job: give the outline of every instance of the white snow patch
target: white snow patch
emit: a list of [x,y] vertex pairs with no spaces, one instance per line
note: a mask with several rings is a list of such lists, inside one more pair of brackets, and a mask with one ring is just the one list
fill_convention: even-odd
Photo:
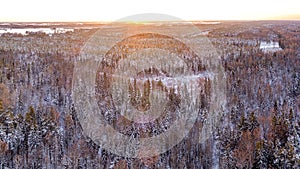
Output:
[[283,49],[279,46],[279,42],[269,41],[271,42],[262,41],[260,44],[260,49],[264,52],[274,52],[282,50]]

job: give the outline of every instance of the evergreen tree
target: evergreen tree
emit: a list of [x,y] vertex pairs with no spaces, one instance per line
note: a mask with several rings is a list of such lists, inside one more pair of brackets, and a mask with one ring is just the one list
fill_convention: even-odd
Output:
[[36,114],[33,107],[31,106],[30,105],[29,110],[25,115],[25,121],[27,126],[31,129],[36,129],[37,125]]
[[256,143],[255,156],[253,167],[253,168],[257,169],[261,169],[270,168],[272,166],[274,158],[272,151],[269,145],[265,140],[261,140]]
[[259,126],[259,124],[257,120],[257,118],[254,113],[255,112],[251,112],[250,115],[248,122],[249,125],[248,128],[251,133],[253,133],[253,130]]
[[248,128],[248,122],[247,122],[245,117],[244,114],[245,113],[243,113],[239,123],[238,126],[241,131],[246,131]]
[[0,113],[4,111],[3,102],[0,98]]

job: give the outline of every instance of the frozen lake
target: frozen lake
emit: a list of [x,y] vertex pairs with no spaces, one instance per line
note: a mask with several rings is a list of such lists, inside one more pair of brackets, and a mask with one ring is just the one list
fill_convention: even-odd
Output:
[[74,30],[75,29],[65,28],[11,28],[7,29],[0,29],[0,34],[9,33],[14,33],[18,34],[27,35],[31,33],[36,33],[40,32],[41,33],[45,33],[49,35],[51,35],[55,33],[62,33],[73,32]]

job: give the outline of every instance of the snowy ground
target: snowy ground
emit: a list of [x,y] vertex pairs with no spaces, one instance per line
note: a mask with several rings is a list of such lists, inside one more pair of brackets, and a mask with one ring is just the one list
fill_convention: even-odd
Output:
[[279,46],[279,42],[269,41],[271,42],[262,41],[260,44],[260,49],[264,52],[274,52],[282,50],[283,49]]

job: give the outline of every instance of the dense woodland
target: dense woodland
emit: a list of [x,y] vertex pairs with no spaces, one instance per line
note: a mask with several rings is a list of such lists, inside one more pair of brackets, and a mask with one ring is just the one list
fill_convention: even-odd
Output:
[[[200,144],[197,138],[204,118],[199,116],[187,137],[169,151],[151,158],[129,158],[121,157],[111,153],[95,143],[83,134],[71,96],[74,61],[84,43],[96,30],[92,29],[79,29],[70,33],[53,35],[37,34],[24,36],[15,34],[4,35],[0,36],[0,169],[5,167],[12,168],[218,168],[300,168],[300,35],[300,22],[295,22],[265,21],[267,22],[229,22],[213,25],[197,25],[200,30],[209,31],[208,37],[221,56],[226,78],[226,95],[227,103],[220,126],[214,131],[213,136],[204,143]],[[274,52],[264,52],[259,47],[260,41],[275,41],[279,43],[282,50]]]

